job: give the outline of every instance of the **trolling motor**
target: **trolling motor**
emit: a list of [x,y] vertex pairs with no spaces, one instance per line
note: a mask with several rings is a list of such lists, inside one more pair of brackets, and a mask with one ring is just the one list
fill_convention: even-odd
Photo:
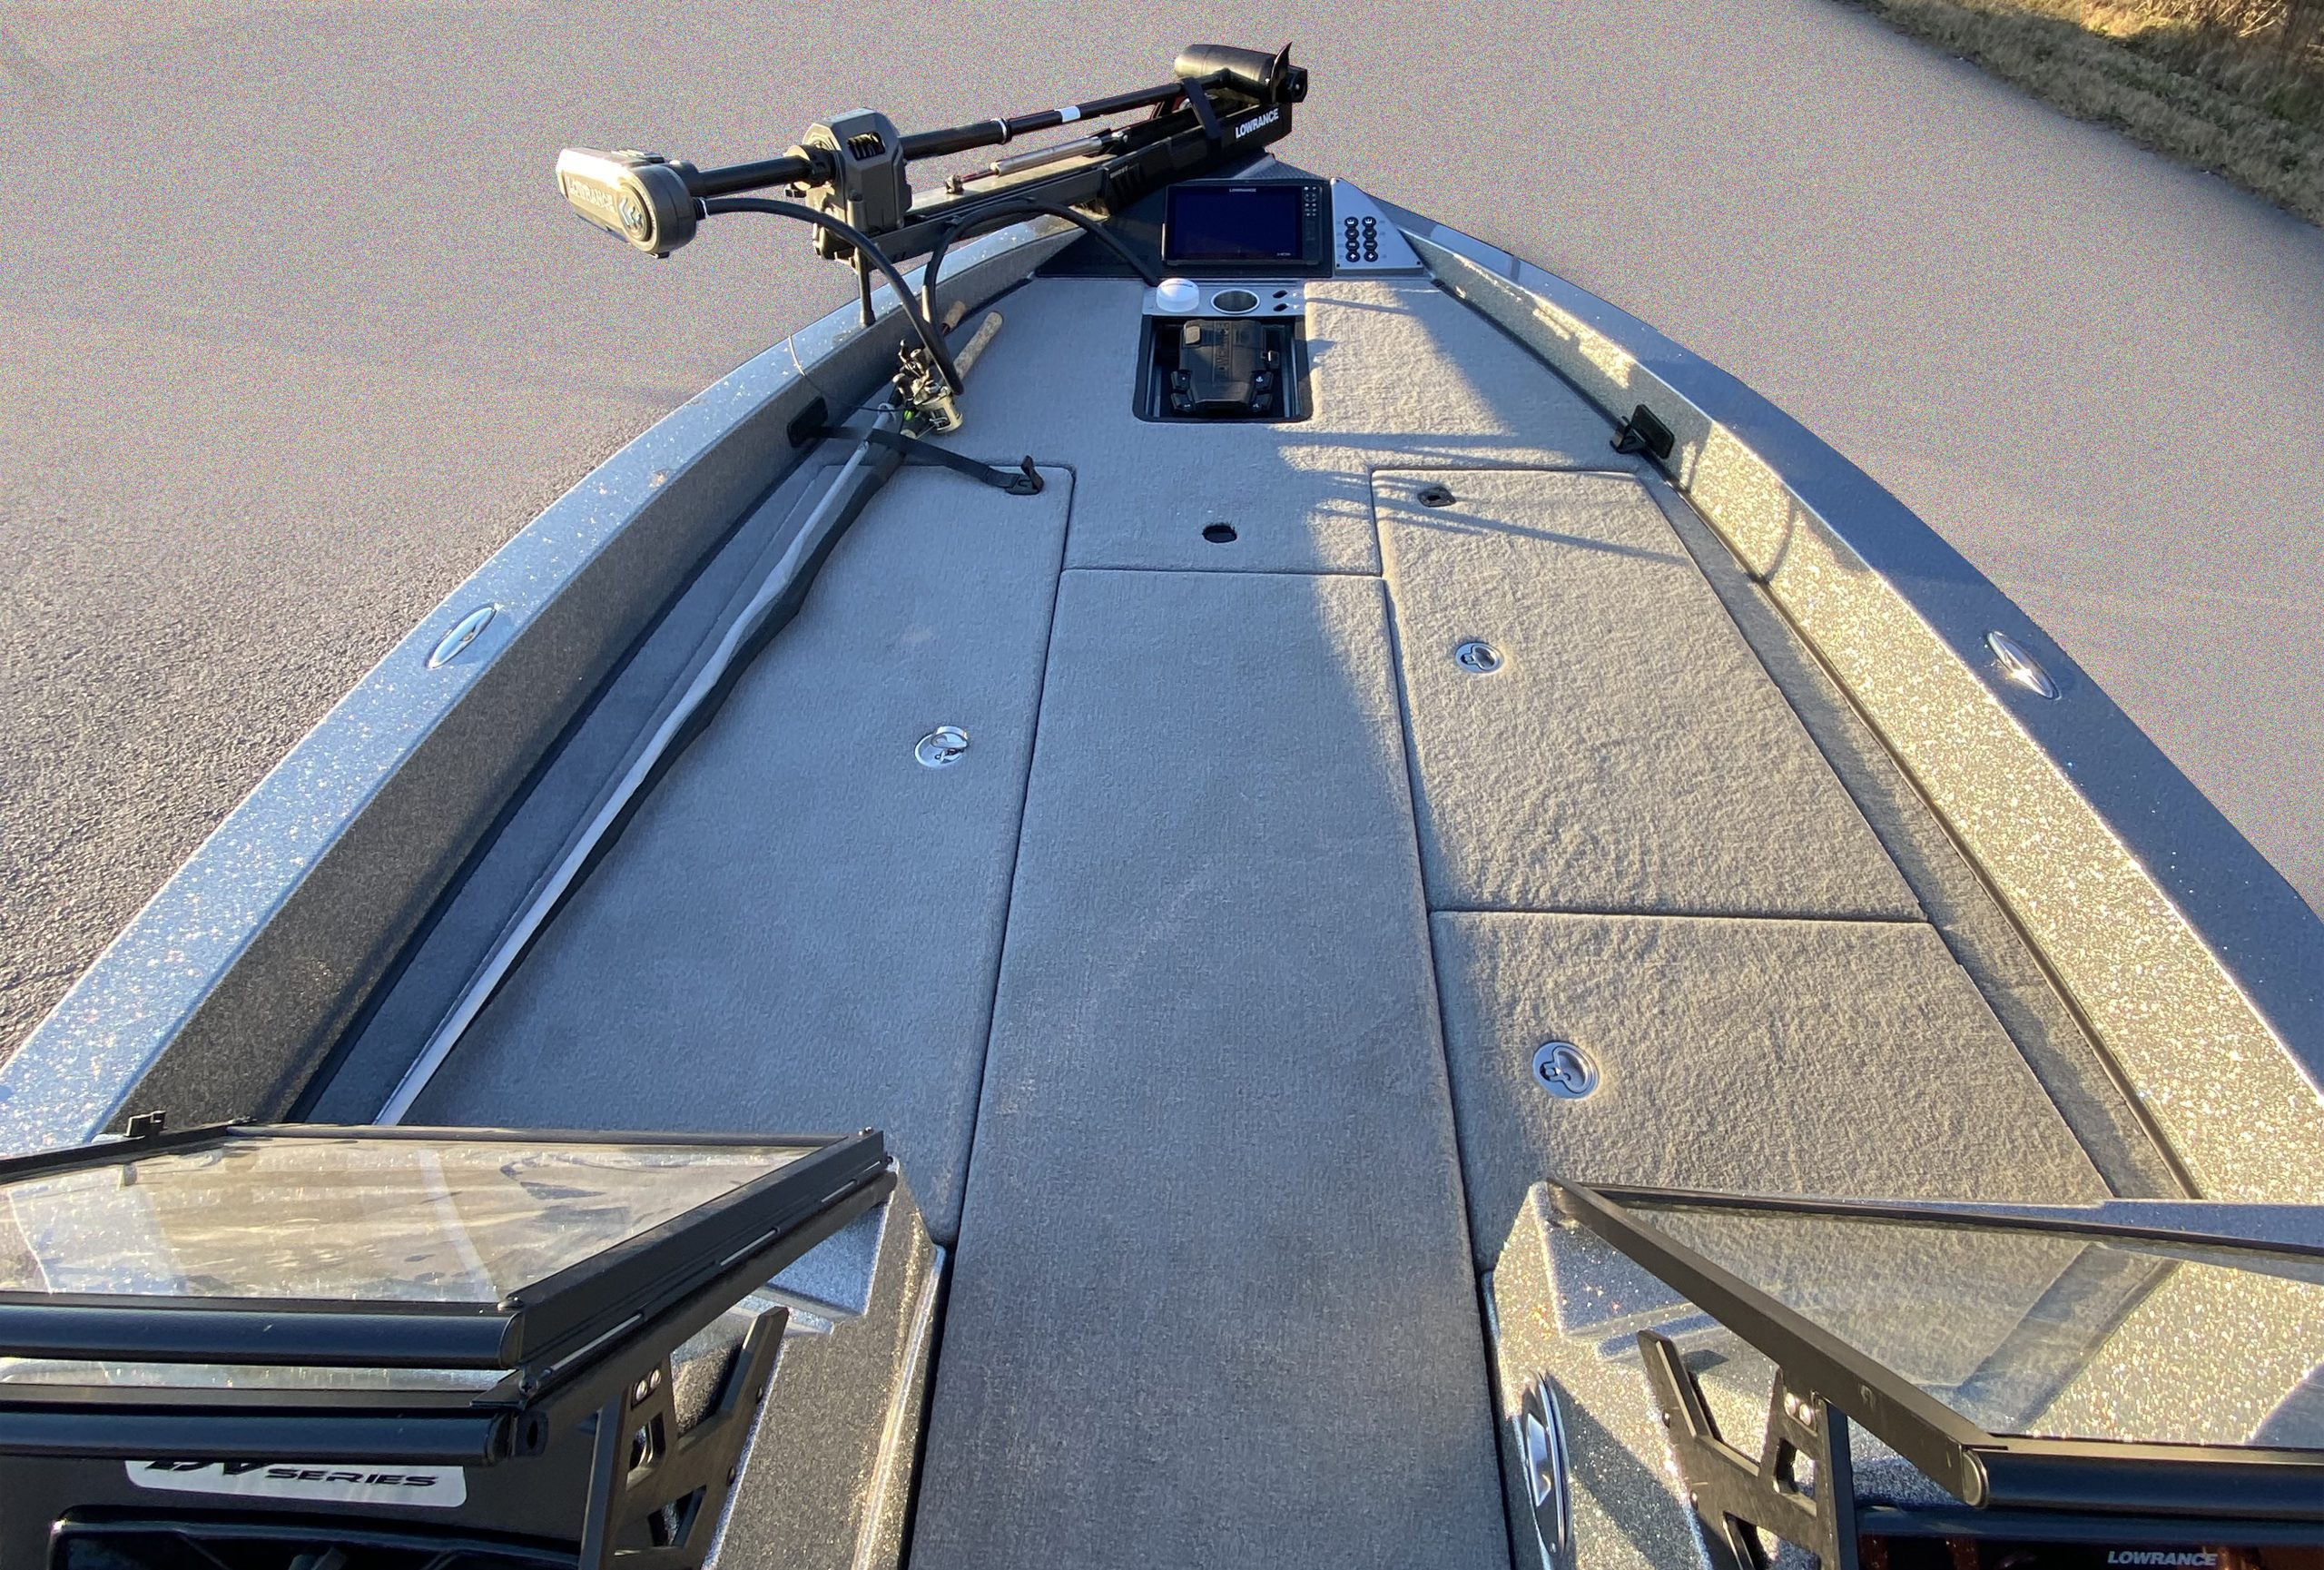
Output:
[[[693,240],[703,220],[726,212],[754,212],[794,218],[813,225],[817,255],[853,266],[862,321],[873,323],[872,279],[876,272],[896,291],[915,341],[904,348],[896,384],[905,408],[935,431],[958,424],[951,400],[962,387],[962,372],[929,315],[943,253],[955,241],[1042,213],[1071,222],[1123,256],[1152,285],[1160,276],[1099,222],[1157,187],[1236,163],[1291,132],[1291,108],[1307,96],[1307,73],[1291,63],[1289,45],[1272,54],[1220,44],[1194,44],[1180,53],[1167,83],[1063,107],[905,136],[877,111],[859,110],[813,125],[781,157],[708,169],[646,152],[566,148],[556,163],[559,190],[584,220],[660,259]],[[1019,136],[1149,109],[1148,118],[995,161],[976,174],[950,178],[934,201],[919,202],[907,179],[911,162],[1009,143]],[[927,254],[917,305],[896,263]],[[744,194],[781,186],[786,200]]]

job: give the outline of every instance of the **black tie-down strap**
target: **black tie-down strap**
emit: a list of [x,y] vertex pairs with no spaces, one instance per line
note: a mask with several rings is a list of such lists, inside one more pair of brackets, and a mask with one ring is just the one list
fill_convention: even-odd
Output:
[[930,444],[921,439],[886,430],[822,426],[802,434],[815,438],[871,442],[898,451],[907,463],[920,463],[950,469],[1015,496],[1039,495],[1045,487],[1029,454],[1015,469],[992,466]]

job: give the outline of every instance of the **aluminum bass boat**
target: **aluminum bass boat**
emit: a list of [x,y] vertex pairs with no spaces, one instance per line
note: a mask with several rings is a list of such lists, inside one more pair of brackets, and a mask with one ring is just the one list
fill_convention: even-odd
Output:
[[1781,412],[1649,328],[1538,267],[1280,155],[1310,84],[1288,52],[1196,45],[1155,87],[915,134],[862,110],[743,165],[568,148],[557,189],[602,236],[659,257],[783,222],[856,275],[857,297],[675,410],[545,511],[384,658],[174,876],[0,1075],[0,1566],[64,1570],[739,1570],[744,1566],[1452,1566],[1559,1570],[2092,1570],[2112,1565],[2324,1569],[2324,933],[2313,913],[2050,638],[1893,499]]

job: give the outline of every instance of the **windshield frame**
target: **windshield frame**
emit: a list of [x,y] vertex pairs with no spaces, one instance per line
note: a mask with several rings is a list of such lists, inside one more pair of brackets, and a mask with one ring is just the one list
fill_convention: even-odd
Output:
[[[805,1151],[723,1193],[490,1302],[143,1296],[0,1290],[0,1345],[9,1356],[71,1360],[513,1371],[527,1389],[556,1380],[571,1362],[630,1326],[654,1320],[732,1268],[738,1251],[755,1254],[815,1215],[835,1197],[878,1183],[890,1167],[881,1134],[792,1136],[372,1126],[222,1124],[0,1160],[0,1183],[68,1170],[124,1165],[153,1154],[192,1152],[233,1140],[340,1140],[537,1146],[800,1148]],[[43,1401],[59,1389],[86,1399],[91,1387],[8,1387],[0,1399]]]
[[[1559,1212],[1612,1246],[1773,1361],[1795,1387],[1810,1390],[1873,1434],[1966,1505],[1976,1507],[2089,1513],[2324,1521],[2324,1451],[1994,1435],[1887,1367],[1630,1211],[1630,1204],[1718,1208],[1971,1227],[2022,1229],[2324,1259],[2324,1247],[2211,1230],[2181,1230],[2013,1208],[1745,1195],[1667,1189],[1589,1185],[1551,1180]],[[2232,1217],[2240,1207],[2205,1203],[2206,1218]]]

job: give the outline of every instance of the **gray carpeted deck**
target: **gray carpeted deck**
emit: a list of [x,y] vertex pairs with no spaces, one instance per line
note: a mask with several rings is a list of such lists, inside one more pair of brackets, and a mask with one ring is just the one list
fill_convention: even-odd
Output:
[[[1921,923],[1452,913],[1433,923],[1480,1265],[1491,1266],[1531,1187],[1543,1177],[1752,1192],[2077,1201],[2107,1198],[2094,1168],[2043,1099],[2038,1082],[1933,928]],[[1583,1101],[1555,1101],[1531,1081],[1531,1054],[1549,1040],[1575,1042],[1599,1061],[1603,1086]]]
[[1433,1002],[1381,587],[1370,579],[1265,574],[1069,571],[1061,591],[966,1210],[923,1466],[916,1566],[1500,1565],[1505,1555],[1478,1299],[1462,1247],[1460,1177]]
[[[1640,482],[1629,474],[1465,471],[1378,472],[1374,489],[1389,584],[1395,601],[1431,903],[1433,909],[1547,910],[1915,919],[1921,912],[1901,875]],[[1452,652],[1470,638],[1484,640],[1502,662],[1488,674],[1463,668]]]
[[[439,1071],[407,1121],[535,1126],[819,1131],[881,1127],[907,1169],[935,1237],[950,1241],[957,1219],[1072,477],[1054,469],[1043,496],[1019,499],[915,469],[895,478],[833,551],[799,616],[737,685],[718,718],[685,753]],[[967,730],[971,749],[954,767],[930,771],[913,760],[916,738],[946,723]]]
[[[1299,423],[1200,426],[1144,422],[1132,412],[1130,375],[1139,341],[1141,288],[1133,281],[1058,278],[1019,291],[1000,304],[1008,323],[962,405],[971,423],[950,444],[973,452],[1055,454],[1076,469],[1078,503],[1067,556],[1070,566],[1378,574],[1381,563],[1367,475],[1375,468],[1426,465],[1605,466],[1608,428],[1594,410],[1496,327],[1433,285],[1416,281],[1334,280],[1307,286],[1313,415]],[[1230,547],[1206,542],[1200,529],[1213,520],[1232,524],[1239,537]]]
[[[884,1128],[953,1259],[914,1529],[917,1565],[1506,1565],[1478,1276],[1542,1176],[1806,1190],[2089,1199],[2106,1191],[2074,1130],[2121,1140],[2098,1060],[2018,993],[2046,985],[1975,882],[1930,873],[1943,836],[1780,629],[1716,595],[1660,509],[1678,504],[1608,450],[1608,425],[1561,382],[1448,296],[1419,283],[1334,282],[1311,291],[1315,419],[1289,428],[1148,425],[1129,412],[1139,291],[1127,281],[1050,279],[1012,294],[952,445],[984,458],[1034,453],[1054,481],[1036,501],[908,470],[863,514],[807,601],[444,1067],[414,1119],[686,1128]],[[1529,1075],[1533,1049],[1554,1036],[1591,1053],[1605,1082],[1586,1102],[1551,1102]],[[940,723],[970,732],[964,764],[922,770],[911,744]],[[1451,658],[1463,637],[1492,641],[1505,663],[1481,676]]]

